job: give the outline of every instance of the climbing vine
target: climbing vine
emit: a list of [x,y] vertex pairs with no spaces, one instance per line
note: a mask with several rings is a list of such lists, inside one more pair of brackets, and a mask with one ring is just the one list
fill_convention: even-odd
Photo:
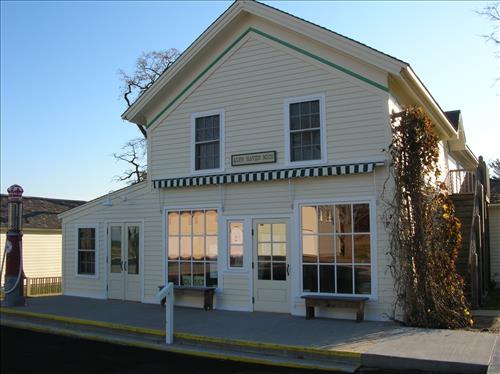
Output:
[[395,306],[402,314],[404,323],[411,326],[441,328],[458,328],[467,326],[473,323],[464,295],[464,283],[456,269],[456,262],[461,243],[461,223],[454,215],[454,206],[448,196],[445,184],[439,181],[438,159],[439,155],[438,141],[433,131],[433,125],[420,107],[407,107],[391,116],[393,136],[389,151],[392,161],[390,170],[394,193],[390,201],[386,201],[388,208],[385,214],[385,219],[390,235],[390,269],[395,281],[396,301]]

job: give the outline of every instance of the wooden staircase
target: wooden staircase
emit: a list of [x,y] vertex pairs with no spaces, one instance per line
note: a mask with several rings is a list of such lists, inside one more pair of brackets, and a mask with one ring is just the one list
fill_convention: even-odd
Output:
[[465,284],[465,295],[468,300],[472,302],[472,288],[469,261],[471,234],[471,226],[473,222],[474,206],[474,194],[470,193],[458,194],[449,195],[455,206],[455,215],[461,222],[462,245],[458,255],[456,265],[458,273],[463,277]]

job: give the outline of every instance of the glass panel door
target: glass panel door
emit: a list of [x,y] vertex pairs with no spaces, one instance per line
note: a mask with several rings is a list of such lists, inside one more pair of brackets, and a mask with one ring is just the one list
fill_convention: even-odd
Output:
[[254,306],[254,310],[288,313],[290,311],[289,280],[288,247],[289,243],[288,228],[288,219],[267,219],[265,220],[254,220]]

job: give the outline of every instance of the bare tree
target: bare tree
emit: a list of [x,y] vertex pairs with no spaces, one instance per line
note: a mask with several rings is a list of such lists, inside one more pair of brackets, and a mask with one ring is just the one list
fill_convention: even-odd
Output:
[[[499,33],[500,27],[500,2],[495,3],[491,3],[485,6],[483,10],[476,12],[480,15],[485,17],[493,23],[493,28],[490,34],[482,36],[489,42],[491,42],[500,47],[500,37]],[[500,56],[499,52],[497,51],[497,57]]]
[[492,178],[496,180],[500,180],[500,159],[498,158],[488,163],[488,165],[491,169],[492,173]]
[[116,161],[122,161],[129,164],[129,168],[120,176],[115,176],[114,179],[119,182],[125,181],[129,185],[137,183],[145,180],[147,176],[146,165],[146,143],[145,138],[134,138],[123,145],[121,153],[112,153]]
[[[179,55],[179,51],[171,47],[171,49],[159,51],[143,52],[141,56],[136,60],[135,71],[130,75],[121,69],[118,73],[122,82],[121,93],[128,107],[130,107],[136,99],[142,95],[173,63]],[[137,125],[143,136],[146,138],[147,134],[143,126]]]
[[[171,66],[179,55],[179,52],[173,48],[172,49],[142,53],[140,57],[136,60],[134,72],[130,75],[120,69],[118,72],[122,83],[121,90],[121,96],[128,107],[129,107]],[[142,125],[136,124],[143,137],[130,140],[122,147],[121,153],[113,153],[114,160],[126,162],[129,167],[121,176],[115,176],[115,180],[120,182],[124,181],[128,184],[134,184],[146,179],[147,174],[146,161],[146,143],[147,133],[145,128]]]

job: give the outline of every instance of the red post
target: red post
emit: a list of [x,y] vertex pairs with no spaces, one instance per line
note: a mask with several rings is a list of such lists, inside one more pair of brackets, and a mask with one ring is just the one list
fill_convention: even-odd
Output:
[[5,298],[3,305],[8,306],[20,306],[25,305],[24,290],[24,274],[22,264],[22,198],[23,190],[21,186],[17,185],[12,185],[8,190],[8,229],[5,248],[6,256],[5,284],[4,288]]

